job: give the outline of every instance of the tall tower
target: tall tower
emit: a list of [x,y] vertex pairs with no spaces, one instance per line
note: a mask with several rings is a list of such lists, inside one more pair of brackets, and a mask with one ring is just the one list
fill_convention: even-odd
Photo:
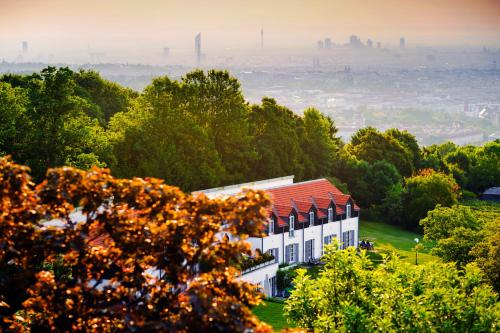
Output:
[[195,36],[195,53],[197,65],[199,65],[201,62],[202,55],[201,52],[201,32]]
[[261,49],[263,49],[264,45],[264,31],[262,28],[260,33],[261,37]]
[[27,41],[23,41],[22,44],[22,51],[23,53],[27,53],[28,51],[28,43]]
[[400,39],[400,48],[405,48],[405,39],[406,38],[402,37]]

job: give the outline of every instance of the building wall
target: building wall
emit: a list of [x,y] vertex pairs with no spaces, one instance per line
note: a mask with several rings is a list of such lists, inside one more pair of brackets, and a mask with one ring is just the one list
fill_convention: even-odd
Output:
[[284,251],[287,245],[298,243],[298,262],[304,262],[305,247],[305,242],[314,238],[314,258],[319,259],[322,254],[322,250],[325,236],[335,235],[340,243],[341,241],[342,232],[349,231],[354,231],[355,246],[357,247],[359,238],[358,221],[358,216],[344,220],[331,222],[302,229],[296,230],[294,237],[290,237],[288,232],[270,235],[263,238],[252,237],[247,240],[251,245],[253,250],[258,249],[265,252],[271,249],[278,248],[279,263],[284,263],[286,257]]
[[265,294],[269,297],[271,297],[271,287],[269,281],[271,278],[275,277],[278,270],[278,263],[274,263],[259,269],[240,276],[240,279],[254,284],[259,286]]

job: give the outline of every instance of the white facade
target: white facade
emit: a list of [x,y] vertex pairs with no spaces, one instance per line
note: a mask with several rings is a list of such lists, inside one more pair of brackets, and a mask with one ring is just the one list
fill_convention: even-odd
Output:
[[[257,283],[263,287],[263,292],[268,296],[273,296],[270,289],[265,287],[271,278],[275,277],[278,270],[278,265],[283,263],[292,264],[304,263],[310,259],[320,259],[322,255],[326,236],[326,243],[330,243],[334,237],[345,247],[350,246],[358,247],[359,233],[359,217],[353,217],[343,220],[330,222],[320,225],[311,226],[301,229],[295,230],[293,237],[290,237],[289,232],[285,232],[266,236],[262,238],[252,237],[247,240],[251,245],[253,251],[258,249],[263,253],[272,251],[273,255],[278,256],[278,263],[261,270],[255,270],[248,274],[243,274],[241,278],[253,283]],[[292,251],[296,251],[291,259],[286,253],[294,244],[297,244]],[[312,256],[309,255],[306,243],[312,240]]]

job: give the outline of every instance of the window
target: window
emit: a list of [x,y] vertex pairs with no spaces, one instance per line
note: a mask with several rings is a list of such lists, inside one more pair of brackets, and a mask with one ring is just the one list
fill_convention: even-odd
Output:
[[270,218],[269,223],[269,235],[275,234],[274,233],[274,228],[275,222],[274,218]]
[[351,216],[351,204],[350,202],[346,204],[346,218],[350,218]]
[[337,238],[336,237],[336,235],[334,234],[330,235],[324,237],[324,242],[325,246],[327,244],[331,244],[333,239]]
[[311,210],[309,213],[309,222],[310,226],[313,226],[314,224],[314,211]]
[[299,244],[297,243],[293,244],[291,244],[286,246],[285,249],[286,256],[285,257],[285,262],[288,263],[294,263],[298,262]]
[[270,296],[276,296],[277,294],[277,280],[276,276],[273,277],[269,279],[270,292]]
[[275,257],[275,262],[279,262],[279,248],[273,248],[266,251],[270,254],[273,255],[274,259]]
[[350,230],[342,233],[342,243],[343,241],[342,248],[344,249],[351,246],[355,246],[354,237],[354,230]]
[[295,226],[294,223],[295,218],[293,214],[291,216],[290,214],[289,221],[289,237],[294,237],[294,230]]
[[309,262],[309,261],[314,259],[314,239],[312,239],[305,242],[305,262]]
[[334,208],[330,207],[328,209],[328,222],[332,222],[333,220],[333,209]]

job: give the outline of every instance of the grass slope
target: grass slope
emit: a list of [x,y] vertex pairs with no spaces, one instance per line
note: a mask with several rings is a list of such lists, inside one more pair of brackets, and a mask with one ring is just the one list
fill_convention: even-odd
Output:
[[288,327],[294,327],[287,323],[283,313],[284,304],[282,303],[273,302],[269,301],[265,301],[264,303],[258,306],[253,309],[253,313],[262,321],[272,326],[275,332],[279,332],[284,329]]
[[375,243],[375,250],[380,253],[385,253],[396,252],[403,260],[411,263],[415,263],[415,250],[414,252],[415,243],[414,239],[419,238],[420,242],[424,245],[424,249],[419,251],[418,258],[419,263],[438,260],[439,258],[429,254],[432,244],[427,242],[423,242],[423,235],[399,228],[399,227],[379,222],[369,221],[360,221],[360,234],[359,239],[361,240],[365,239]]

